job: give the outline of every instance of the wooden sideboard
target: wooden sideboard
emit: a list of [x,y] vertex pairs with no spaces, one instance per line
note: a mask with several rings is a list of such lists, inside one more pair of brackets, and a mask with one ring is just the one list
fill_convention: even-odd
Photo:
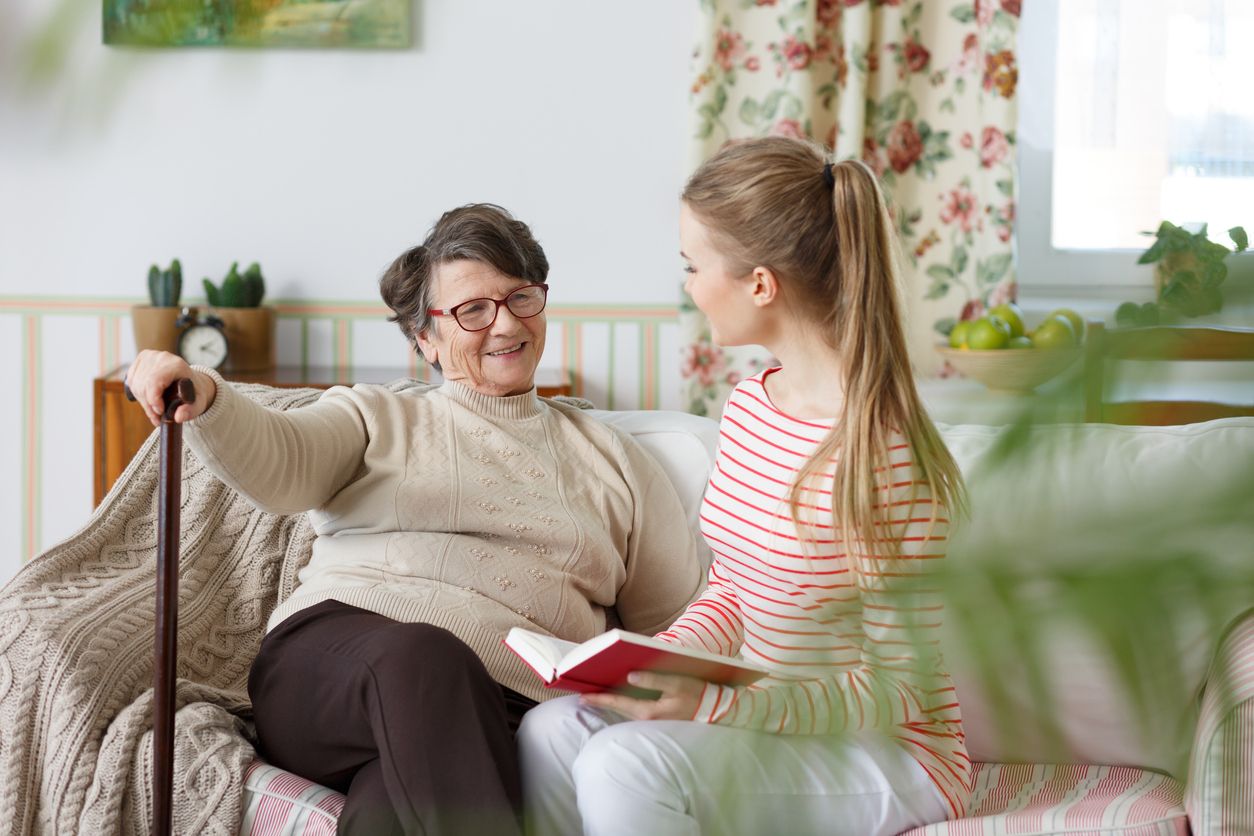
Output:
[[[124,365],[93,380],[93,504],[97,506],[154,429],[145,416],[141,407],[125,398],[124,381],[128,366]],[[327,388],[358,383],[385,383],[410,376],[409,370],[395,367],[362,367],[346,368],[298,367],[276,367],[268,370],[224,375],[228,381],[258,383],[289,388]],[[570,377],[555,369],[539,369],[536,376],[538,394],[547,397],[571,394]]]

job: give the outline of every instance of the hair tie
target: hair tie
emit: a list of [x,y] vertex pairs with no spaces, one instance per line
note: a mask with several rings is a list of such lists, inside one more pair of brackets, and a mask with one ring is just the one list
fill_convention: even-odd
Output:
[[832,163],[826,163],[822,171],[822,175],[826,184],[829,189],[834,188],[835,184],[835,180],[833,172],[833,167]]

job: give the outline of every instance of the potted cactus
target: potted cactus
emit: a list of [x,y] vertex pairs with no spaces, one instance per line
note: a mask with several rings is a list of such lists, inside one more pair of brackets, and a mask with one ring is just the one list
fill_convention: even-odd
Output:
[[220,284],[216,285],[207,277],[203,281],[208,305],[223,322],[229,348],[225,371],[232,372],[255,371],[275,366],[275,314],[273,308],[260,305],[266,289],[260,265],[254,262],[241,274],[235,261]]
[[131,312],[136,350],[151,349],[174,351],[178,333],[179,302],[182,288],[182,276],[181,265],[178,259],[174,259],[168,268],[162,269],[155,264],[150,267],[148,278],[149,305],[134,305]]

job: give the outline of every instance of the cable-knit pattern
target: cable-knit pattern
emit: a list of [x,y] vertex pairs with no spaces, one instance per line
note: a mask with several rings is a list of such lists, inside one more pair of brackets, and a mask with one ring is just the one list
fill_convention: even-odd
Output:
[[[155,431],[83,529],[27,564],[0,594],[0,833],[148,833],[151,807],[151,724],[158,463],[158,435]],[[176,728],[174,826],[177,833],[233,834],[238,826],[244,770],[254,755],[238,712],[247,706],[246,679],[271,610],[294,586],[296,573],[309,556],[314,534],[305,516],[263,513],[216,479],[190,452],[185,452],[182,479],[179,650]],[[313,401],[321,392],[239,385],[240,393],[283,410]]]
[[[0,834],[143,833],[150,831],[155,564],[157,548],[158,434],[154,432],[82,530],[33,560],[0,593]],[[452,462],[447,469],[416,469],[417,478],[475,492],[475,501],[414,502],[403,511],[449,515],[443,540],[478,550],[448,569],[458,583],[410,584],[401,544],[378,591],[381,600],[404,602],[464,628],[486,611],[499,611],[512,620],[561,618],[565,608],[594,613],[613,605],[633,628],[646,632],[667,624],[695,593],[701,581],[693,543],[676,538],[685,517],[664,474],[641,449],[591,420],[567,415],[567,423],[594,436],[516,438],[486,420],[463,434],[423,433],[420,453]],[[187,444],[183,457],[173,825],[176,833],[234,834],[240,822],[244,773],[253,756],[246,721],[248,672],[271,616],[296,590],[297,574],[313,555],[314,524],[306,514],[267,513],[216,477]],[[593,534],[571,521],[555,449],[567,471],[585,471],[596,440],[610,480],[580,472],[586,519],[602,523]],[[516,688],[549,695],[500,643],[501,630],[484,627],[475,648],[497,674],[515,676]],[[232,384],[230,394],[286,411],[321,399],[323,392]],[[468,445],[485,482],[457,478],[462,457],[439,445]],[[539,409],[533,399],[493,401],[521,414],[501,416],[521,420]],[[601,562],[590,561],[585,545],[596,535],[606,541]],[[428,518],[414,518],[415,528],[398,527],[398,541],[427,530]],[[575,583],[565,576],[591,564],[601,569]],[[395,393],[421,385],[400,380],[386,388]],[[614,568],[626,577],[618,587],[606,582]],[[596,585],[606,585],[600,601],[586,600]],[[465,522],[492,518],[493,525],[464,527]],[[384,458],[406,458],[399,444]],[[604,626],[588,618],[588,635]]]

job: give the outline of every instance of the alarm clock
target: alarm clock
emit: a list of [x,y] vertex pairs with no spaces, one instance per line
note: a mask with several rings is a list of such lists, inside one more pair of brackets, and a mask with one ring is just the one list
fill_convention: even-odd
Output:
[[177,351],[190,365],[199,365],[216,369],[221,368],[228,356],[228,346],[223,320],[210,315],[203,317],[196,322],[187,326],[178,337]]

